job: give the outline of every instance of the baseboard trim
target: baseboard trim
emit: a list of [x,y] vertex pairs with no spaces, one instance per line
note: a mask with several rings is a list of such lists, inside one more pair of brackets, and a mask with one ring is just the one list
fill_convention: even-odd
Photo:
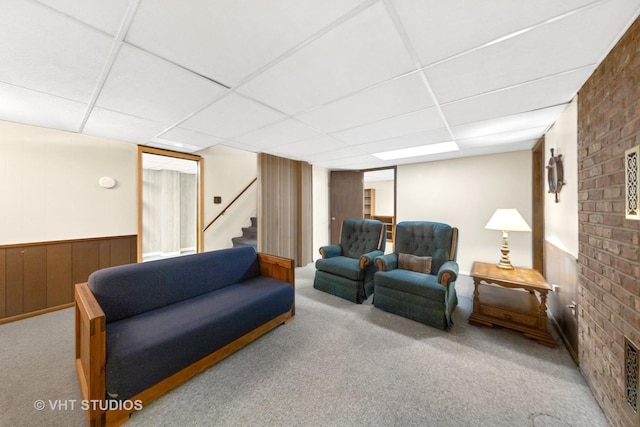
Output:
[[556,331],[560,337],[565,346],[574,362],[580,367],[579,358],[577,354],[571,345],[568,339],[562,330],[560,326],[553,315],[549,309],[547,312],[548,317]]
[[70,302],[72,303],[68,303],[53,307],[50,307],[43,309],[17,315],[1,319],[0,320],[0,325],[1,325],[28,318],[60,310],[74,307],[75,302]]

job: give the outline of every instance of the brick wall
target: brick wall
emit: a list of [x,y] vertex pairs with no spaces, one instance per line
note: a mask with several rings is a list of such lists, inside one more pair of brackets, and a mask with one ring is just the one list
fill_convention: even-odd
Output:
[[636,21],[581,89],[578,96],[578,145],[579,255],[578,259],[579,349],[580,367],[602,409],[612,426],[637,426],[640,419],[627,402],[625,394],[624,336],[640,346],[640,221],[626,220],[624,214],[625,198],[624,151],[640,144],[640,20]]

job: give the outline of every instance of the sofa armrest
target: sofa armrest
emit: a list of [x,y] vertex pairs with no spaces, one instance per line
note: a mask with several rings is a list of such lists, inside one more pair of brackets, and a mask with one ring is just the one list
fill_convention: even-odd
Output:
[[376,257],[384,255],[384,252],[379,250],[375,250],[361,255],[359,264],[360,268],[360,269],[364,269],[369,264],[373,263]]
[[324,258],[329,258],[342,255],[342,249],[341,245],[329,245],[320,247],[319,251],[323,259]]
[[[262,253],[257,253],[260,270],[260,274],[269,277],[284,281],[290,284],[295,289],[295,271],[293,259]],[[294,302],[291,308],[291,315],[295,316],[295,293],[294,295]]]
[[[76,370],[79,381],[83,399],[90,401],[104,401],[106,397],[105,370],[106,358],[106,321],[105,314],[88,286],[87,282],[75,285],[75,348]],[[100,410],[98,405],[92,405],[87,411],[88,425],[106,425],[106,412]]]
[[257,253],[260,270],[261,275],[273,278],[287,282],[293,287],[295,286],[295,271],[292,259],[282,257],[263,253]]
[[459,269],[457,262],[453,261],[446,261],[440,268],[438,272],[438,283],[442,284],[443,286],[448,287],[450,283],[455,282],[457,278]]
[[388,271],[396,269],[398,260],[397,254],[393,253],[383,255],[375,258],[375,262],[377,267],[379,271]]

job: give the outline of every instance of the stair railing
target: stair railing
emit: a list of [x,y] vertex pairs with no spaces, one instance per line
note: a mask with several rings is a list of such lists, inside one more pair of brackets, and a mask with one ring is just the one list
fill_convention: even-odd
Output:
[[244,193],[257,181],[257,177],[256,177],[224,208],[205,228],[204,226],[203,232],[204,232],[215,222],[222,216],[226,213],[226,212]]

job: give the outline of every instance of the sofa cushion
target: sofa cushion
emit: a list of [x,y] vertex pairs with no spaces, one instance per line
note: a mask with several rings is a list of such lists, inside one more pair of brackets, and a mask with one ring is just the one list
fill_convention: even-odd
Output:
[[375,273],[375,287],[385,287],[397,292],[401,292],[418,296],[438,301],[445,301],[446,295],[446,288],[438,283],[436,275],[418,273],[407,270],[397,269],[384,272],[379,271]]
[[89,278],[89,286],[105,314],[107,323],[113,322],[143,313],[219,289],[259,275],[259,266],[255,250],[251,247],[239,247],[228,249],[201,253],[179,257],[107,268],[92,273]]
[[360,260],[344,256],[335,256],[337,257],[318,259],[316,262],[316,269],[320,271],[324,271],[335,275],[344,277],[353,280],[360,280],[363,273],[360,267]]
[[399,253],[398,256],[398,268],[426,274],[430,274],[431,272],[432,257],[422,257],[410,254]]
[[290,284],[264,276],[260,276],[189,299],[135,316],[112,322],[107,329],[106,340],[106,388],[108,396],[121,400],[127,399],[186,367],[276,317],[290,310],[294,301],[294,290]]

